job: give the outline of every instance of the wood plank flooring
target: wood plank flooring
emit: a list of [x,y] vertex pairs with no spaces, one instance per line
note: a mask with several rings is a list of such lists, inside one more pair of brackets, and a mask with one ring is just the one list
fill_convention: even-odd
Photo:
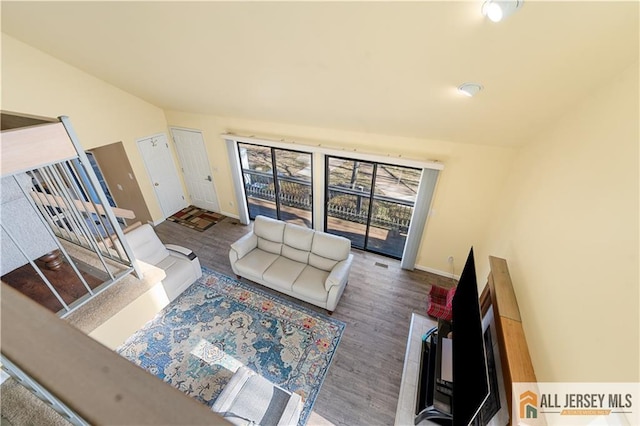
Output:
[[[332,317],[347,323],[344,334],[314,407],[315,414],[336,425],[393,425],[404,359],[406,341],[412,312],[426,313],[427,295],[431,285],[452,286],[452,280],[422,271],[406,271],[401,269],[398,261],[362,251],[353,250],[355,257],[348,285]],[[250,231],[251,227],[242,225],[232,218],[227,218],[202,233],[171,222],[165,221],[156,227],[156,232],[163,242],[182,245],[191,249],[199,256],[202,265],[234,277],[228,258],[229,244]],[[280,294],[282,296],[320,312],[327,312],[322,309]],[[318,421],[318,417],[311,417],[310,426]],[[264,288],[258,284],[243,280],[248,283]]]
[[[36,271],[29,263],[2,276],[2,281],[6,283],[40,304],[55,313],[63,310],[63,306],[54,295]],[[36,260],[35,262],[43,274],[68,306],[89,293],[70,265],[64,259],[58,270],[51,270],[45,267],[43,262]],[[109,276],[99,278],[92,275],[77,264],[78,269],[91,289],[95,289],[106,280]]]

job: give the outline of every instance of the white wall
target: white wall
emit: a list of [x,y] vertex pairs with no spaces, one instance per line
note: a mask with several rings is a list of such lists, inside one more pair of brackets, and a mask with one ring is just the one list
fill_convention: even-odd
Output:
[[222,210],[237,215],[237,209],[224,141],[220,135],[225,132],[274,140],[295,141],[294,147],[301,149],[300,144],[317,145],[353,152],[369,153],[422,160],[439,160],[446,168],[441,172],[432,204],[433,214],[429,217],[417,260],[418,266],[448,273],[452,271],[446,259],[452,254],[455,259],[455,273],[459,274],[470,247],[482,245],[498,196],[502,190],[515,150],[510,148],[470,145],[442,141],[407,138],[292,125],[172,111],[165,111],[169,125],[202,130]]
[[237,213],[225,147],[220,134],[227,131],[267,138],[294,140],[371,153],[397,155],[424,160],[441,160],[444,164],[433,202],[434,215],[429,218],[418,258],[418,265],[448,272],[447,256],[454,255],[458,274],[470,245],[475,245],[480,281],[486,276],[488,253],[506,258],[509,262],[534,363],[540,380],[638,380],[639,301],[638,296],[638,66],[571,110],[549,129],[541,129],[542,136],[518,152],[507,148],[463,145],[444,141],[415,139],[167,111],[163,110],[3,34],[2,39],[2,109],[47,116],[69,115],[85,149],[122,141],[154,220],[162,215],[135,143],[135,139],[167,130],[167,124],[203,130],[222,209]]
[[468,145],[443,141],[417,139],[222,117],[165,111],[2,33],[2,108],[6,110],[54,117],[68,114],[84,148],[88,149],[122,141],[153,221],[163,220],[163,216],[136,144],[136,139],[161,132],[167,133],[167,124],[202,130],[222,211],[233,215],[237,213],[232,187],[232,181],[224,143],[219,134],[229,131],[279,140],[283,138],[345,149],[393,156],[398,155],[423,160],[438,160],[444,163],[445,169],[440,176],[433,203],[433,215],[429,218],[417,261],[419,266],[448,273],[452,270],[446,259],[451,255],[455,258],[455,273],[459,274],[469,247],[481,245],[496,202],[515,151],[509,148]]
[[136,139],[161,132],[167,132],[166,121],[163,110],[13,38],[2,32],[2,110],[52,117],[68,115],[84,149],[89,149],[117,142],[122,142],[143,194],[145,201],[154,220],[162,219],[162,213],[136,144]]
[[639,381],[639,320],[639,102],[638,66],[637,64],[557,120],[557,124],[521,150],[515,160],[501,204],[496,210],[486,246],[490,253],[507,259],[511,273],[533,362],[539,381]]

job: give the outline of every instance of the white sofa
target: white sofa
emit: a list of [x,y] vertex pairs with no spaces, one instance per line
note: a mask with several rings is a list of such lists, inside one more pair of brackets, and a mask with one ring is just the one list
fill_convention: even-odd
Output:
[[348,239],[262,216],[257,216],[254,223],[253,231],[232,244],[229,254],[230,262],[233,270],[237,275],[301,300],[326,309],[331,313],[334,311],[347,283],[353,256],[350,252],[351,244]]
[[170,302],[177,297],[199,278],[203,275],[199,260],[193,251],[183,247],[171,244],[163,244],[149,224],[144,224],[125,233],[125,237],[136,259],[155,266],[164,270],[166,277],[161,281]]

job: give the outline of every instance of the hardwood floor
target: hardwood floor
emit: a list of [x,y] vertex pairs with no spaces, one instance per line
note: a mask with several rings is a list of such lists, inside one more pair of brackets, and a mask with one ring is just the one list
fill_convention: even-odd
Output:
[[[347,323],[344,334],[314,407],[314,412],[335,425],[392,425],[394,421],[411,312],[426,313],[427,295],[431,285],[435,284],[446,287],[453,285],[453,280],[425,272],[401,270],[399,261],[353,249],[355,256],[348,285],[332,317]],[[200,232],[166,221],[156,227],[156,232],[163,242],[182,245],[191,249],[199,256],[202,265],[231,276],[235,276],[229,263],[228,256],[229,245],[252,229],[231,218],[227,218],[206,231]],[[278,293],[282,296],[320,312],[325,310]],[[243,280],[248,283],[264,288],[258,284]],[[313,416],[308,424],[315,424]]]
[[[65,309],[47,286],[44,281],[29,263],[2,276],[1,280],[51,311],[55,313]],[[41,261],[35,260],[43,274],[68,306],[89,293],[70,265],[64,260],[58,269],[54,270],[47,269]],[[109,276],[95,277],[81,267],[77,261],[76,266],[91,289],[95,289],[105,281]]]

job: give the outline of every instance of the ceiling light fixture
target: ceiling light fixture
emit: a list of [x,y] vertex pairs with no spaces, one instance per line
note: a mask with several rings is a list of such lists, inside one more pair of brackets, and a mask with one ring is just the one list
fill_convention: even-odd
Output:
[[483,89],[483,85],[476,83],[464,83],[458,87],[458,92],[459,92],[464,95],[469,97],[473,97],[476,94],[481,90]]
[[522,6],[524,0],[486,0],[483,4],[481,10],[484,16],[486,16],[493,22],[499,22],[511,15]]

